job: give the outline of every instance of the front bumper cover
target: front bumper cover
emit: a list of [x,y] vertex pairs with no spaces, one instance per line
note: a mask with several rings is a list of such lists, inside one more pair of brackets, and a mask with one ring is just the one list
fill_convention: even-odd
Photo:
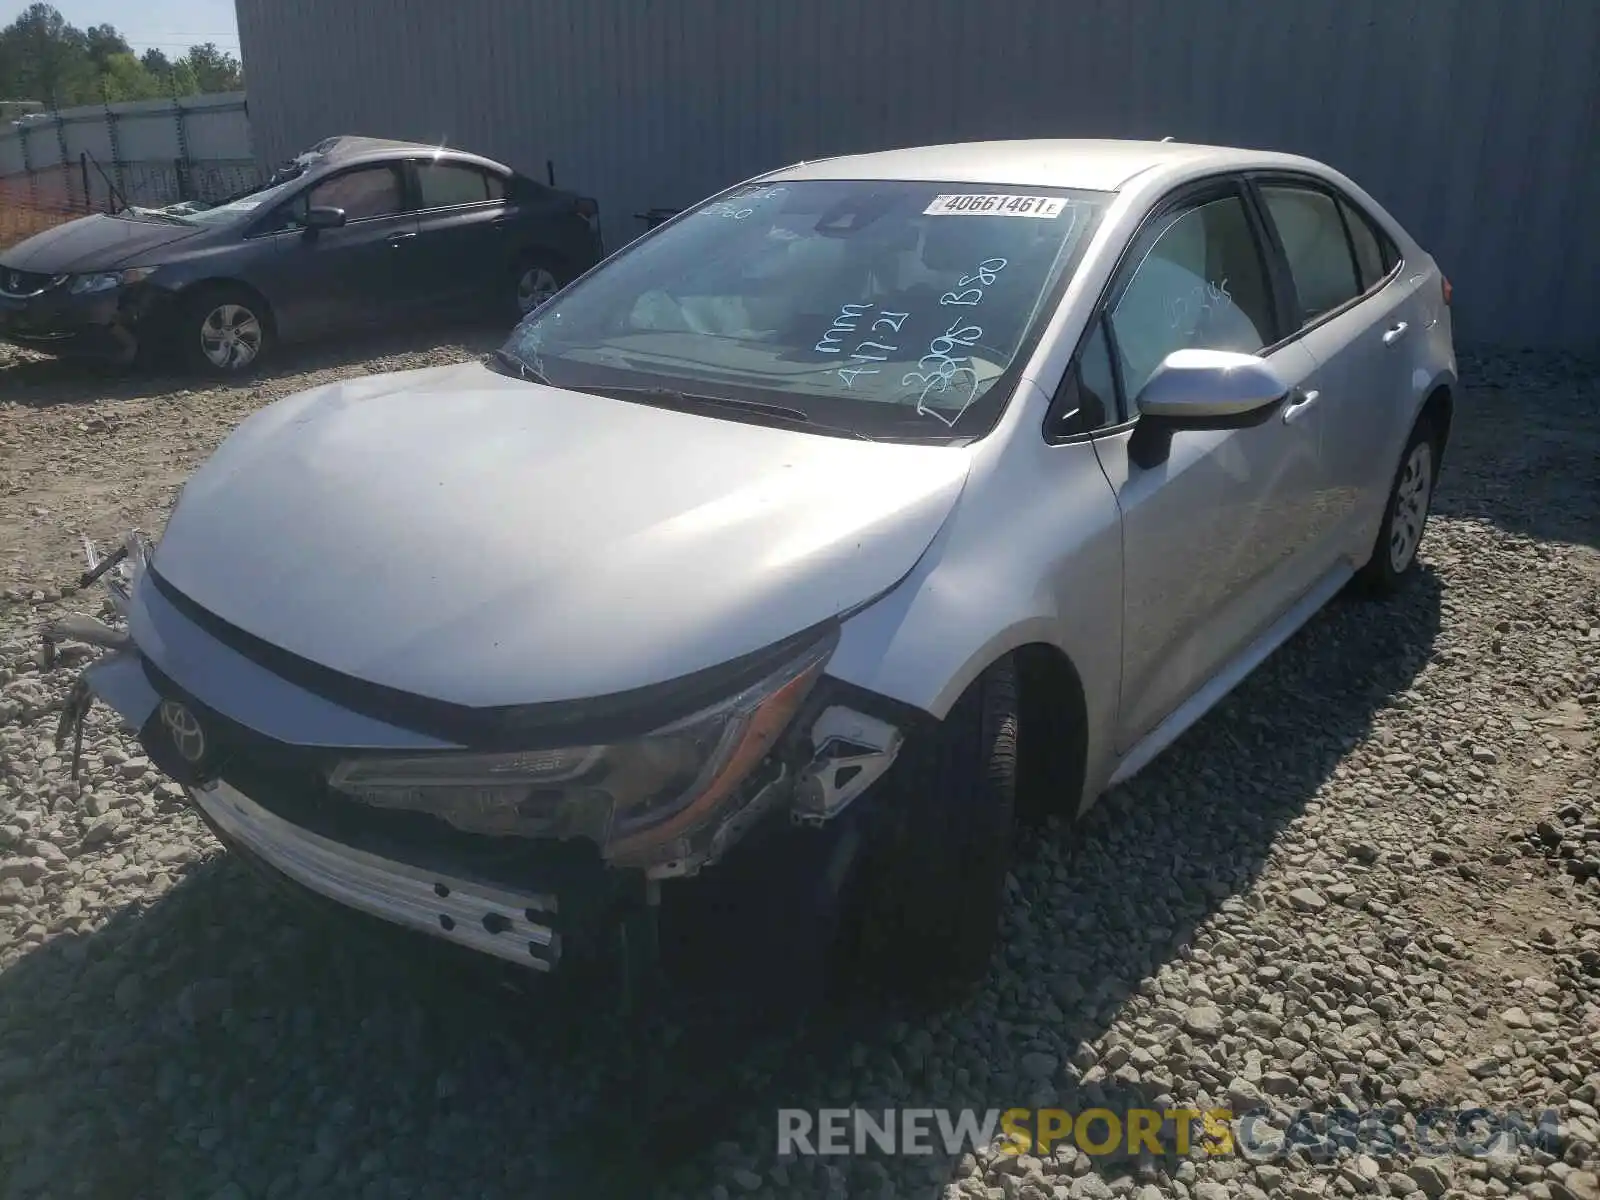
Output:
[[191,800],[225,841],[307,889],[350,908],[515,963],[549,972],[560,960],[561,938],[553,923],[559,903],[555,894],[511,890],[457,875],[428,870],[366,852],[320,836],[280,818],[224,781],[188,790]]
[[137,333],[155,295],[145,286],[75,296],[62,286],[36,296],[18,297],[0,293],[0,340],[52,355],[126,361],[138,353]]

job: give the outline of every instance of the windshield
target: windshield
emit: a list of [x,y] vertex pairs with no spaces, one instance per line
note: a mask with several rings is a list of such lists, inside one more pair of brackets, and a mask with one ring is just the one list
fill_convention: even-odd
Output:
[[798,409],[819,425],[880,437],[949,440],[979,435],[992,426],[1110,195],[1061,189],[886,181],[794,181],[745,187],[698,208],[638,242],[516,327],[503,350],[557,387],[603,392],[628,387],[667,389]]
[[185,206],[178,206],[178,212],[168,211],[166,215],[173,216],[188,224],[222,225],[248,217],[284,197],[295,180],[289,179],[240,196],[229,202],[211,207],[191,211]]

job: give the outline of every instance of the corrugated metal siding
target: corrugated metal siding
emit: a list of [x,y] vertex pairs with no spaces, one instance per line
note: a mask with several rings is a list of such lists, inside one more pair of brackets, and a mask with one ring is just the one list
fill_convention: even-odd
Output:
[[802,158],[919,143],[994,137],[1069,136],[1163,137],[1290,150],[1322,159],[1355,177],[1433,251],[1456,284],[1462,337],[1505,344],[1591,346],[1598,341],[1591,307],[1600,265],[1600,4],[1593,0],[995,0],[529,0],[237,0],[255,143],[273,161],[340,131],[444,141],[490,154],[540,177],[553,159],[559,183],[598,197],[612,246],[642,229],[631,215],[652,205],[683,206],[732,181]]

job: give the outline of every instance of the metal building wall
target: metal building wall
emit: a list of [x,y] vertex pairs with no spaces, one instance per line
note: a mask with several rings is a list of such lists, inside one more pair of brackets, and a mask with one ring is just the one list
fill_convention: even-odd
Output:
[[538,176],[553,159],[559,183],[599,198],[611,246],[641,231],[632,214],[652,205],[682,206],[731,181],[802,158],[935,141],[1048,136],[1164,137],[1283,149],[1317,156],[1357,178],[1433,250],[1456,285],[1462,337],[1505,344],[1590,347],[1600,342],[1590,304],[1600,268],[1600,3],[1595,0],[983,0],[397,0],[236,0],[256,146],[274,161],[340,131],[442,141],[487,153]]

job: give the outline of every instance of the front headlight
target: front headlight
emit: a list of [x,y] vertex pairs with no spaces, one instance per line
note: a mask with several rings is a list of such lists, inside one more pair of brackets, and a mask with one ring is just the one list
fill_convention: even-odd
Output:
[[343,761],[329,775],[330,786],[373,806],[425,811],[469,832],[530,837],[586,837],[598,843],[606,859],[618,865],[646,865],[662,857],[666,848],[698,832],[724,812],[749,774],[768,754],[793,719],[820,674],[835,643],[831,637],[817,643],[766,678],[725,701],[631,741],[547,750],[482,754],[442,753],[402,757],[372,756]]
[[131,268],[126,270],[85,274],[74,276],[68,290],[74,294],[90,294],[112,290],[141,281],[153,273],[154,268]]

